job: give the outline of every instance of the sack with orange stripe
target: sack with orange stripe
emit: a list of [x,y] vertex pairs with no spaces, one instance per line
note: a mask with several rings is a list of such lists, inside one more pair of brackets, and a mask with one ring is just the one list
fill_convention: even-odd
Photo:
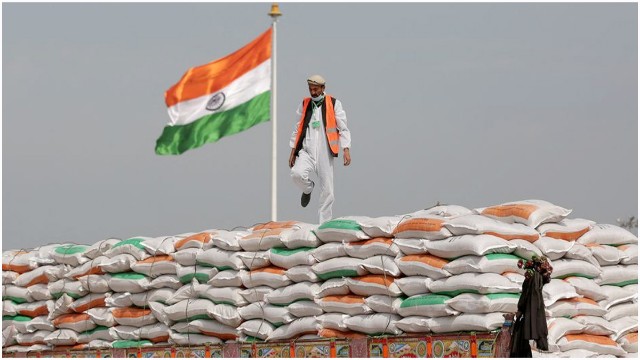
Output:
[[435,241],[424,241],[424,245],[428,253],[446,259],[453,259],[467,255],[473,255],[480,256],[492,253],[511,253],[516,250],[517,245],[498,237],[491,235],[463,235],[451,237],[445,240]]
[[198,319],[188,322],[180,322],[175,324],[170,328],[174,331],[182,333],[197,333],[218,338],[222,340],[236,340],[237,336],[237,332],[236,328],[221,323],[215,320],[207,319]]
[[526,225],[530,227],[535,228],[544,223],[556,223],[564,219],[570,214],[572,210],[563,208],[543,200],[523,200],[521,201],[510,202],[483,208],[473,209],[476,213],[509,223],[518,223]]
[[63,265],[45,265],[24,273],[20,274],[13,282],[14,285],[22,287],[28,287],[37,284],[47,284],[58,280],[62,278],[68,269]]
[[593,300],[586,298],[577,298],[566,299],[562,299],[547,307],[546,310],[547,315],[551,317],[560,317],[567,316],[571,317],[581,315],[600,316],[604,316],[607,311]]
[[585,325],[571,319],[560,317],[558,318],[547,318],[547,326],[548,332],[547,339],[550,345],[555,345],[559,339],[568,334],[579,334],[584,332]]
[[630,317],[625,317],[614,320],[609,322],[612,327],[616,330],[615,334],[611,335],[611,338],[617,341],[621,337],[629,333],[636,332],[638,331],[638,316],[628,316]]
[[345,243],[345,251],[348,256],[356,258],[365,259],[379,255],[385,255],[394,257],[400,254],[400,248],[394,243],[394,239],[390,238],[377,237],[369,240],[358,241],[358,242]]
[[52,322],[55,327],[59,329],[70,329],[78,333],[94,329],[97,325],[93,322],[88,314],[81,313],[83,314],[68,314],[62,315],[52,320]]
[[540,238],[539,233],[533,228],[525,225],[514,223],[507,223],[481,215],[468,215],[447,220],[443,225],[454,235],[491,235],[496,236],[505,240],[521,239],[529,241],[533,243]]
[[268,286],[275,289],[289,285],[293,282],[285,275],[285,269],[273,266],[250,271],[241,271],[239,274],[242,280],[243,285],[248,288],[252,288],[260,286]]
[[127,307],[129,308],[112,308],[112,314],[116,322],[121,325],[134,326],[142,326],[152,324],[158,322],[152,313],[152,311],[148,308]]
[[432,240],[440,240],[452,236],[452,233],[444,225],[446,219],[437,217],[414,217],[403,220],[393,231],[393,236],[397,238],[414,238]]
[[111,311],[112,307],[95,307],[85,311],[85,313],[89,315],[94,323],[99,326],[111,327],[116,325],[115,319],[114,319]]
[[176,252],[187,249],[203,249],[205,250],[211,248],[213,245],[211,234],[208,232],[202,232],[198,233],[193,233],[178,235],[176,236],[177,240],[173,244]]
[[36,254],[32,251],[18,250],[12,250],[8,251],[4,251],[2,254],[2,271],[11,271],[16,272],[20,274],[28,272],[38,267],[38,263],[35,258]]
[[368,273],[365,269],[361,267],[362,260],[348,257],[336,257],[338,258],[333,258],[323,261],[312,266],[312,270],[317,276],[323,280],[339,277],[351,277],[364,275]]
[[[564,256],[565,258],[585,261],[599,268],[601,265],[592,252],[589,248],[590,247],[574,242],[573,241],[574,245],[567,252]],[[620,256],[618,256],[618,261],[617,259],[616,264],[619,262]],[[592,244],[588,246],[593,246]]]
[[398,286],[394,283],[395,279],[394,277],[383,275],[366,275],[352,278],[347,278],[347,283],[351,292],[358,295],[368,296],[375,295],[386,295],[394,297],[398,297],[402,295],[402,293]]
[[[18,333],[14,336],[17,343],[23,346],[29,346],[37,344],[46,344],[45,340],[46,336],[50,335],[52,331],[41,330],[31,333]],[[5,346],[5,344],[2,345]]]
[[367,271],[368,273],[373,274],[388,275],[386,276],[399,277],[401,274],[401,272],[393,257],[385,255],[377,255],[366,259],[362,261],[360,267]]
[[168,341],[171,332],[170,328],[166,325],[161,323],[156,323],[154,324],[147,325],[139,328],[139,337],[144,340],[148,340],[154,343],[164,343]]
[[380,335],[384,334],[399,335],[403,332],[395,326],[396,322],[402,318],[400,316],[393,314],[387,314],[377,313],[379,314],[363,315],[356,315],[344,320],[344,323],[348,328],[350,330],[371,335]]
[[290,323],[277,328],[267,337],[267,341],[273,341],[289,339],[295,338],[303,335],[310,334],[316,335],[319,328],[318,321],[313,317],[306,317],[297,319]]
[[366,335],[361,333],[350,331],[341,331],[333,329],[327,328],[321,328],[318,332],[318,336],[324,338],[352,339],[363,339],[367,337]]
[[628,265],[634,264],[638,264],[638,245],[634,244],[627,244],[616,247],[623,253],[623,257],[621,260],[621,264]]
[[541,236],[544,236],[556,239],[570,241],[575,241],[590,230],[596,223],[593,221],[579,218],[575,219],[566,219],[566,218],[560,221],[542,224],[537,227],[537,229]]
[[[106,262],[112,262],[113,260],[105,256],[100,256],[87,262],[74,268],[68,270],[63,276],[68,279],[76,279],[80,277],[89,275],[93,274],[96,275],[100,275],[106,273],[106,270],[103,270],[102,265]],[[126,270],[128,271],[130,268],[130,263]],[[135,261],[135,259],[132,260]]]
[[294,231],[290,227],[288,228],[260,228],[239,239],[238,243],[244,251],[263,251],[268,250],[274,247],[284,247],[282,240],[283,234]]
[[623,349],[629,353],[637,353],[638,351],[638,332],[633,332],[625,335],[618,339],[618,342]]
[[637,290],[628,289],[625,287],[621,287],[609,285],[603,285],[599,287],[605,295],[606,293],[607,298],[599,301],[598,300],[598,304],[607,310],[613,306],[630,301],[637,300]]
[[609,355],[622,356],[627,353],[613,340],[606,336],[602,336],[586,334],[570,334],[572,335],[567,335],[561,338],[556,342],[562,352],[577,349],[581,349],[591,351],[603,355]]
[[351,295],[336,295],[326,296],[315,300],[318,303],[325,313],[341,313],[349,315],[369,314],[373,312],[365,303],[365,296]]
[[137,262],[131,265],[131,270],[135,271],[135,272],[144,274],[151,277],[156,277],[165,274],[176,274],[178,265],[174,260],[173,256],[169,255],[159,255],[157,256],[153,256]]
[[106,307],[106,299],[110,297],[111,293],[107,292],[107,293],[96,294],[92,293],[85,296],[73,302],[70,306],[71,310],[77,313],[82,313],[92,308],[99,307]]
[[608,336],[612,335],[616,333],[617,329],[611,325],[609,321],[601,317],[596,316],[582,315],[571,317],[571,320],[575,321],[583,325],[583,333],[595,335],[603,335]]
[[422,254],[418,255],[409,255],[396,259],[396,262],[400,271],[406,276],[425,276],[434,279],[439,279],[445,277],[451,276],[451,273],[445,270],[445,266],[449,263],[449,261],[434,255],[428,254]]
[[354,242],[368,239],[371,237],[366,234],[358,223],[358,220],[364,219],[364,217],[357,217],[354,216],[350,217],[344,217],[330,220],[322,224],[314,231],[317,237],[323,242]]
[[[15,305],[16,315],[20,315],[27,316],[33,318],[40,316],[47,316],[51,312],[52,312],[55,305],[54,301],[50,300],[45,301],[40,301],[36,302],[19,304]],[[3,313],[5,311],[3,307]]]
[[594,224],[592,229],[583,235],[576,241],[581,244],[590,244],[594,243],[606,245],[638,244],[638,239],[634,234],[625,229],[615,225],[605,224]]

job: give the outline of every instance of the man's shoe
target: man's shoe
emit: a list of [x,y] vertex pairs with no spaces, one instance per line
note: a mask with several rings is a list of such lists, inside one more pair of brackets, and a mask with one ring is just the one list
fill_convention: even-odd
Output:
[[303,193],[301,197],[301,203],[302,207],[305,207],[309,204],[311,196],[310,192],[309,194],[307,194]]

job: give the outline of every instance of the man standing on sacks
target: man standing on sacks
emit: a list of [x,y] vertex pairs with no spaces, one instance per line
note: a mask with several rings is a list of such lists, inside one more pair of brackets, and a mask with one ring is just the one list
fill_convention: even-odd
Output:
[[332,218],[332,207],[334,200],[333,173],[333,159],[338,156],[341,147],[343,151],[344,167],[351,163],[350,152],[351,138],[347,123],[346,114],[340,101],[325,93],[325,80],[319,75],[313,75],[307,79],[310,96],[304,99],[296,111],[300,121],[295,125],[290,141],[291,152],[289,160],[292,179],[302,192],[301,205],[306,208],[310,200],[311,194],[316,185],[309,176],[312,172],[316,175],[320,189],[319,200],[319,220],[322,224]]

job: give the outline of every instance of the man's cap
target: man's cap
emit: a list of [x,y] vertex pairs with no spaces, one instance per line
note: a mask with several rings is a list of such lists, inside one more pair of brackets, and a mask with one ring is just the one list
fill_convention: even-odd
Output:
[[323,86],[325,85],[325,80],[322,76],[318,75],[312,75],[314,76],[310,76],[307,80],[308,84],[318,85]]

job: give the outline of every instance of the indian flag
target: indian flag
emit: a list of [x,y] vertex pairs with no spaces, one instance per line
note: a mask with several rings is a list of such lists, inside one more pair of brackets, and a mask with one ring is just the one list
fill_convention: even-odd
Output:
[[155,150],[157,155],[176,155],[215,141],[223,137],[243,131],[270,118],[272,29],[269,29],[244,47],[225,57],[204,65],[189,69],[183,76],[181,80],[166,91],[165,99],[170,119],[157,141]]

